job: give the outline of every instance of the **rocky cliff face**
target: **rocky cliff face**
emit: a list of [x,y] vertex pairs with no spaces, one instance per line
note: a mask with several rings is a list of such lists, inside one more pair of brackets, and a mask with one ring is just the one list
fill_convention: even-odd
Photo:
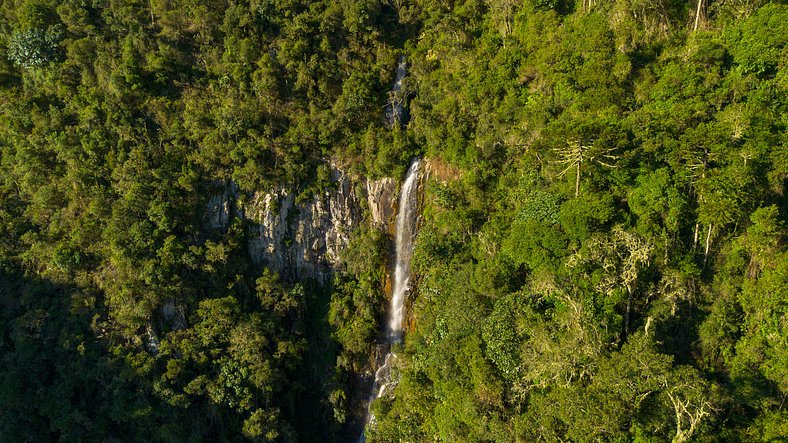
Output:
[[206,211],[204,215],[206,228],[216,230],[220,229],[224,230],[228,227],[232,216],[236,211],[236,197],[239,191],[237,185],[232,182],[221,181],[216,183],[216,187],[221,190],[219,193],[212,195],[206,205]]
[[[331,276],[331,272],[339,263],[342,251],[348,245],[352,232],[365,222],[379,229],[385,229],[392,225],[396,211],[397,183],[393,178],[370,180],[352,176],[331,163],[331,184],[325,192],[299,204],[291,191],[283,187],[268,191],[258,191],[242,197],[239,187],[231,181],[219,181],[215,183],[216,192],[208,199],[203,217],[204,229],[211,231],[226,231],[236,217],[242,221],[246,230],[248,251],[254,263],[261,268],[266,267],[277,273],[283,278],[292,281],[311,277],[325,284]],[[159,350],[159,333],[164,330],[178,330],[187,327],[184,308],[171,299],[158,309],[158,316],[149,322],[144,333],[144,346],[154,355]]]
[[394,219],[396,211],[397,193],[397,184],[394,179],[386,177],[375,181],[367,180],[365,189],[367,196],[367,202],[369,210],[370,222],[376,227],[384,229],[391,224]]
[[270,193],[258,192],[252,196],[247,212],[247,231],[249,235],[248,249],[255,264],[265,266],[291,279],[311,277],[323,282],[332,266],[338,263],[341,251],[349,242],[350,235],[362,220],[362,210],[360,200],[348,175],[336,168],[332,168],[332,189],[314,197],[301,205],[297,205],[293,194],[282,188]]
[[341,252],[348,244],[351,233],[362,223],[367,222],[384,229],[394,217],[396,198],[396,182],[389,178],[373,181],[352,176],[331,163],[331,186],[324,192],[303,203],[296,203],[295,195],[286,188],[255,192],[248,196],[246,205],[239,204],[239,189],[232,183],[221,183],[221,191],[210,198],[207,205],[206,220],[209,229],[220,230],[228,228],[233,216],[244,219],[247,232],[249,254],[256,265],[267,267],[289,280],[313,278],[321,282],[327,281],[333,268],[339,263]]

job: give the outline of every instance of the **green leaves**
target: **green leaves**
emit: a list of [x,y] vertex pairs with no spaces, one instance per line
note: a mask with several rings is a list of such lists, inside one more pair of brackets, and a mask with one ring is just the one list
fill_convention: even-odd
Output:
[[[339,423],[356,424],[362,383],[385,310],[385,274],[390,240],[385,232],[364,228],[355,233],[330,287],[286,281],[250,263],[243,215],[250,192],[284,188],[301,199],[327,191],[331,161],[359,178],[397,176],[416,154],[431,163],[415,257],[408,335],[398,354],[401,378],[392,396],[373,405],[378,423],[369,440],[534,441],[768,440],[785,435],[786,328],[784,219],[786,7],[778,1],[709,1],[704,31],[688,32],[694,2],[637,0],[568,2],[551,0],[361,1],[296,0],[100,2],[21,0],[0,5],[0,268],[0,281],[0,439],[14,441],[138,439],[175,441],[225,438],[279,441],[344,439]],[[398,56],[407,57],[411,122],[399,131],[384,127],[384,107]],[[225,186],[231,219],[223,229],[206,230],[202,211],[217,182]]]
[[482,327],[482,338],[485,344],[485,356],[494,363],[505,378],[511,380],[518,376],[522,364],[520,349],[524,341],[523,332],[528,329],[521,326],[531,312],[524,295],[515,293],[498,300],[490,315],[486,318]]
[[8,58],[18,65],[24,68],[34,68],[44,66],[51,62],[56,60],[59,54],[58,50],[60,41],[62,37],[62,32],[60,28],[56,26],[51,26],[45,29],[33,28],[17,32],[12,35],[8,47]]
[[558,223],[558,213],[561,206],[561,199],[560,195],[550,193],[538,188],[539,184],[534,184],[534,188],[529,191],[521,208],[515,218],[522,221],[533,220],[553,224]]
[[784,62],[786,55],[786,19],[788,15],[783,7],[776,4],[767,4],[737,26],[726,32],[726,36],[732,44],[732,52],[734,60],[744,74],[751,74],[763,78],[772,78],[778,73],[778,69]]

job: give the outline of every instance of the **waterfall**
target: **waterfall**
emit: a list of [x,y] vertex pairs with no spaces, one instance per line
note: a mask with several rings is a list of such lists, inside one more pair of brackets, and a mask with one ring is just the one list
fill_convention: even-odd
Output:
[[413,238],[415,234],[418,200],[418,184],[420,165],[420,160],[415,160],[409,169],[400,194],[398,213],[396,223],[395,254],[395,266],[388,331],[388,341],[392,344],[401,339],[404,301],[410,278],[410,266],[412,255]]
[[[400,192],[398,211],[396,222],[396,232],[394,256],[395,264],[391,302],[387,327],[386,343],[388,350],[384,362],[375,373],[375,377],[369,402],[382,396],[393,381],[391,377],[391,369],[396,356],[391,349],[393,345],[401,341],[403,332],[404,303],[406,295],[409,289],[410,273],[410,267],[413,250],[413,241],[415,236],[418,212],[418,191],[420,167],[420,160],[416,159],[410,166]],[[374,417],[368,411],[366,423],[374,423]],[[366,436],[362,433],[359,442],[364,443]]]
[[402,89],[403,81],[407,74],[407,64],[403,55],[399,59],[395,75],[395,80],[390,93],[389,102],[386,109],[386,122],[389,127],[396,127],[401,128],[407,121],[408,116],[405,106],[406,98]]

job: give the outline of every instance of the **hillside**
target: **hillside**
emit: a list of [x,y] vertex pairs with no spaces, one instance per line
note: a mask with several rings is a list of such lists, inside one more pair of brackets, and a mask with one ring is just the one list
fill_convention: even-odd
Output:
[[[788,436],[788,258],[785,223],[788,168],[788,7],[781,1],[749,0],[456,0],[119,1],[17,0],[0,4],[0,441],[358,441],[377,367],[390,346],[395,355],[386,392],[372,403],[366,441],[575,441],[780,441]],[[387,340],[399,195],[409,164],[422,158],[413,247],[401,340]]]

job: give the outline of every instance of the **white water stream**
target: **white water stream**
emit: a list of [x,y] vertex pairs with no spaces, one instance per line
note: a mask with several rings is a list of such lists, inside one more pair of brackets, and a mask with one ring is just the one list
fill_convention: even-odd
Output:
[[400,193],[398,212],[396,223],[395,256],[395,267],[388,330],[388,340],[390,344],[398,342],[401,338],[403,327],[404,298],[409,288],[410,268],[418,212],[418,186],[420,167],[420,160],[415,160],[410,167]]
[[[410,166],[400,192],[398,211],[396,222],[396,232],[394,258],[395,264],[391,302],[387,327],[387,344],[388,350],[384,362],[376,372],[369,403],[382,396],[385,392],[397,380],[392,380],[391,369],[396,356],[391,350],[392,346],[401,341],[403,333],[404,303],[409,288],[410,276],[410,268],[418,215],[418,188],[421,162],[417,159]],[[366,423],[374,423],[374,416],[368,413]],[[363,432],[358,442],[362,443],[366,440]]]
[[389,102],[386,111],[386,121],[389,127],[394,128],[396,127],[401,128],[406,122],[408,118],[405,107],[406,101],[406,95],[402,88],[404,80],[407,74],[407,63],[403,55],[399,59],[397,69],[395,75],[395,80],[389,95]]

